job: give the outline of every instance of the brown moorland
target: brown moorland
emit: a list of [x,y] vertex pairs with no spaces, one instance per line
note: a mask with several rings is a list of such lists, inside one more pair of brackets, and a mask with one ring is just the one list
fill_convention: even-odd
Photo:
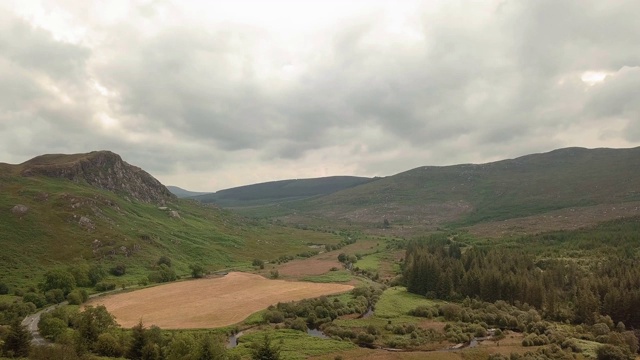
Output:
[[210,328],[227,326],[240,322],[251,314],[278,302],[292,301],[345,292],[351,290],[354,286],[339,284],[298,282],[279,280],[270,280],[258,275],[233,271],[224,277],[172,283],[131,292],[96,298],[90,301],[87,305],[103,305],[115,316],[118,323],[124,327],[134,327],[141,319],[146,326],[155,325],[165,329]]

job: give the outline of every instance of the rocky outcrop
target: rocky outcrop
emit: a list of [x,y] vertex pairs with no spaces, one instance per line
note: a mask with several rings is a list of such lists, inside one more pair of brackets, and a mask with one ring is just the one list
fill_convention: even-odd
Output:
[[175,197],[165,186],[152,176],[143,170],[127,163],[118,155],[109,151],[97,151],[86,154],[68,155],[45,155],[37,157],[22,164],[21,176],[43,176],[68,179],[77,182],[85,182],[98,188],[118,193],[143,202],[165,203],[164,201]]
[[25,215],[29,210],[29,209],[27,206],[20,204],[16,205],[11,209],[11,211],[12,213],[16,215],[21,217]]

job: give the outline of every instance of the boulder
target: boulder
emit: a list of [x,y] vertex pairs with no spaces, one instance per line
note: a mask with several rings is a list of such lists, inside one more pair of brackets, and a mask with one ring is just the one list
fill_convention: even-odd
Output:
[[12,213],[16,215],[21,217],[25,215],[29,210],[29,208],[27,206],[20,204],[16,205],[11,209],[11,211]]

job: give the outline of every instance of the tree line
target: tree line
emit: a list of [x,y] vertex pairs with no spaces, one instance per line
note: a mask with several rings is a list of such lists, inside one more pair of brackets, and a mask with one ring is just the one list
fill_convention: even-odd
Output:
[[546,319],[576,323],[594,324],[598,315],[608,315],[616,322],[623,322],[627,327],[640,327],[640,312],[635,311],[640,307],[640,259],[628,253],[601,254],[600,258],[587,264],[580,264],[574,259],[557,258],[540,260],[524,252],[522,248],[494,247],[468,247],[440,236],[410,241],[407,245],[403,275],[408,291],[429,297],[447,300],[461,300],[468,297],[490,302],[504,300],[511,304],[528,304],[540,310]]

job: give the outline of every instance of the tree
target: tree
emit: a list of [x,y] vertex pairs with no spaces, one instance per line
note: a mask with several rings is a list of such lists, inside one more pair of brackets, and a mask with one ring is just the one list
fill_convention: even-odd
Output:
[[197,355],[194,359],[201,360],[221,360],[225,359],[225,349],[221,341],[210,336],[203,336],[200,340],[199,347]]
[[122,347],[116,338],[112,334],[108,333],[104,333],[100,335],[99,334],[95,348],[97,353],[100,355],[110,357],[119,357],[123,355]]
[[29,355],[31,335],[24,325],[22,325],[19,319],[17,319],[12,322],[5,340],[4,346],[3,347],[4,353],[11,357],[26,357]]
[[4,295],[9,293],[9,291],[8,286],[4,283],[0,283],[0,295]]
[[390,221],[389,223],[388,219],[385,218],[383,221],[383,228],[386,229],[390,228]]
[[174,270],[165,264],[164,263],[160,265],[158,270],[152,273],[148,277],[149,281],[158,283],[165,282],[176,281],[177,276]]
[[58,336],[65,332],[68,328],[68,324],[64,320],[51,316],[49,312],[42,315],[42,316],[38,326],[41,335],[47,339],[55,341]]
[[615,346],[607,344],[601,346],[596,349],[597,360],[635,360],[635,355],[630,352],[628,348],[624,347]]
[[75,277],[74,279],[73,275],[66,271],[58,269],[59,270],[52,270],[45,273],[45,279],[41,289],[45,292],[54,289],[61,289],[64,293],[65,296],[75,288],[76,284]]
[[171,267],[172,263],[171,259],[169,257],[165,256],[161,256],[157,262],[157,265],[161,265],[164,264],[169,267]]
[[265,264],[263,260],[255,258],[252,262],[252,266],[257,267],[261,268],[259,269],[264,269],[264,266]]
[[142,359],[143,354],[143,350],[147,342],[146,335],[146,329],[141,319],[138,324],[132,328],[132,340],[131,345],[128,352],[128,357],[134,360],[138,360]]
[[191,273],[193,278],[200,278],[204,277],[205,271],[205,270],[203,266],[198,264],[192,264],[191,266],[190,264]]
[[75,326],[78,331],[81,340],[88,348],[92,348],[98,339],[99,335],[118,326],[113,315],[111,315],[103,305],[96,306],[98,307],[88,306],[83,312],[79,314],[75,321]]
[[271,338],[265,333],[262,343],[256,345],[252,350],[252,360],[280,360],[280,353],[281,349],[277,346],[272,345]]
[[[126,271],[126,266],[123,264],[118,264],[116,265],[110,269],[110,273],[115,276],[120,276],[125,275]],[[94,277],[97,277],[98,274],[94,274]],[[100,281],[99,279],[96,283]]]

